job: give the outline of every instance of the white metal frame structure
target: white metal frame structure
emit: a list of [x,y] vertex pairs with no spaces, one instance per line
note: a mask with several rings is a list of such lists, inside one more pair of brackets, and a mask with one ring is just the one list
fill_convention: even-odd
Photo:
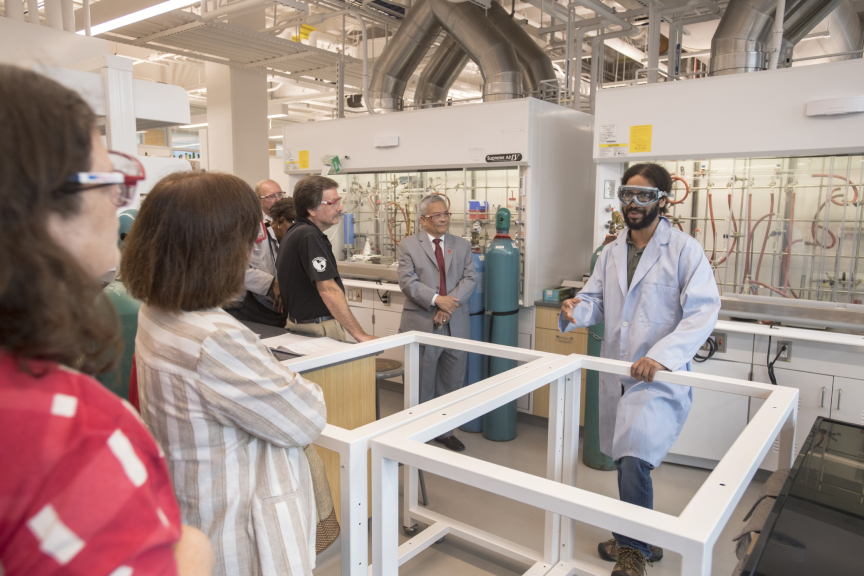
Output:
[[[660,378],[666,382],[767,400],[678,517],[643,508],[576,487],[578,452],[579,370],[586,369],[629,376],[631,363],[576,355],[556,359],[535,372],[511,380],[372,440],[373,506],[373,576],[396,576],[399,566],[448,533],[530,566],[525,575],[572,576],[610,574],[574,557],[575,521],[622,533],[682,554],[682,575],[710,575],[713,546],[775,438],[779,436],[781,462],[792,466],[798,395],[798,390],[688,372],[659,373]],[[416,505],[416,490],[407,514],[431,525],[425,531],[399,547],[397,529],[399,463],[546,510],[545,546],[542,554]],[[551,381],[547,479],[427,445],[426,441],[536,389]]]
[[[341,573],[345,576],[368,576],[368,479],[368,464],[367,455],[373,439],[424,416],[435,413],[457,402],[467,400],[489,389],[519,378],[540,377],[541,369],[561,356],[544,352],[417,332],[407,332],[351,346],[344,350],[320,353],[282,362],[287,367],[296,372],[302,373],[376,354],[393,348],[405,346],[405,410],[352,430],[342,428],[328,424],[314,444],[339,454],[341,470]],[[498,357],[504,357],[525,363],[511,370],[419,405],[419,349],[420,345],[429,345]],[[406,467],[405,472],[408,485],[413,492],[412,506],[417,506],[418,477],[417,469]]]

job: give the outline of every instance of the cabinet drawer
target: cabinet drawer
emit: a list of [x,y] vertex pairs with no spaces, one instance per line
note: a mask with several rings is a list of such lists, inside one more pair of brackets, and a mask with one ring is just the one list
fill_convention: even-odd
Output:
[[558,319],[560,311],[560,307],[555,308],[543,306],[535,306],[536,311],[535,322],[536,327],[545,329],[558,330]]
[[535,339],[535,349],[541,351],[565,355],[574,354],[587,354],[587,331],[584,329],[575,330],[566,334],[561,334],[557,329],[553,330],[537,328]]

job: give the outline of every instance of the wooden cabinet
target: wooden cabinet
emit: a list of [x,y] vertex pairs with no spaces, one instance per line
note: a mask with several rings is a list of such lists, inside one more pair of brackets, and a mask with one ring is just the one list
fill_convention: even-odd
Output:
[[[565,355],[574,354],[587,354],[587,329],[578,329],[563,335],[558,329],[558,317],[560,309],[535,305],[536,310],[535,323],[535,350]],[[549,418],[549,386],[545,385],[534,392],[533,397],[533,415]],[[580,425],[584,424],[585,372],[583,369],[581,378],[582,382],[580,409]]]

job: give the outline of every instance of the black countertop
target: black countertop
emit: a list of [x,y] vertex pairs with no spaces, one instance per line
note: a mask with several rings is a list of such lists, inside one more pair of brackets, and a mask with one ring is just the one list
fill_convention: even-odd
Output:
[[754,576],[845,575],[861,574],[864,566],[864,427],[820,417],[815,422],[805,442],[744,567],[743,574]]

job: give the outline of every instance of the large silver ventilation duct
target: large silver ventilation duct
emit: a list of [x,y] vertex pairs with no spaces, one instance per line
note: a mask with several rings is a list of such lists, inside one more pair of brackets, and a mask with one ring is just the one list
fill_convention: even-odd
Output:
[[417,84],[414,97],[414,107],[426,107],[434,105],[442,105],[450,89],[469,60],[468,56],[461,47],[451,36],[447,35],[424,69]]
[[538,92],[541,88],[541,83],[552,81],[557,84],[557,77],[554,67],[550,58],[530,36],[523,27],[517,24],[503,6],[493,1],[487,12],[487,17],[496,27],[514,46],[523,74],[523,92]]
[[758,71],[767,69],[776,0],[731,0],[726,9],[712,40],[710,68],[710,76]]
[[470,2],[452,3],[445,0],[418,0],[413,5],[407,16],[376,63],[370,91],[373,107],[385,111],[397,111],[403,108],[404,91],[408,80],[428,50],[442,27],[478,65],[484,80],[483,101],[505,100],[521,97],[523,77],[514,48],[506,38],[487,20],[479,7]]
[[[776,4],[776,0],[731,0],[723,16],[712,40],[710,75],[721,75],[764,70],[768,68],[769,51]],[[799,42],[823,20],[836,12],[844,16],[832,18],[831,36],[837,38],[831,45],[839,52],[853,51],[861,48],[861,28],[856,14],[849,0],[793,0],[787,4],[785,14],[782,52],[778,67],[790,66],[794,46]]]
[[[515,50],[523,76],[522,93],[538,93],[543,86],[547,91],[547,95],[553,97],[557,95],[557,77],[551,60],[522,27],[518,25],[501,5],[493,1],[490,8],[486,13],[487,18],[511,43]],[[446,98],[450,88],[468,61],[468,56],[458,43],[449,34],[427,64],[418,82],[414,98],[414,106],[426,107],[443,102]],[[552,86],[547,85],[549,81],[554,82]]]

